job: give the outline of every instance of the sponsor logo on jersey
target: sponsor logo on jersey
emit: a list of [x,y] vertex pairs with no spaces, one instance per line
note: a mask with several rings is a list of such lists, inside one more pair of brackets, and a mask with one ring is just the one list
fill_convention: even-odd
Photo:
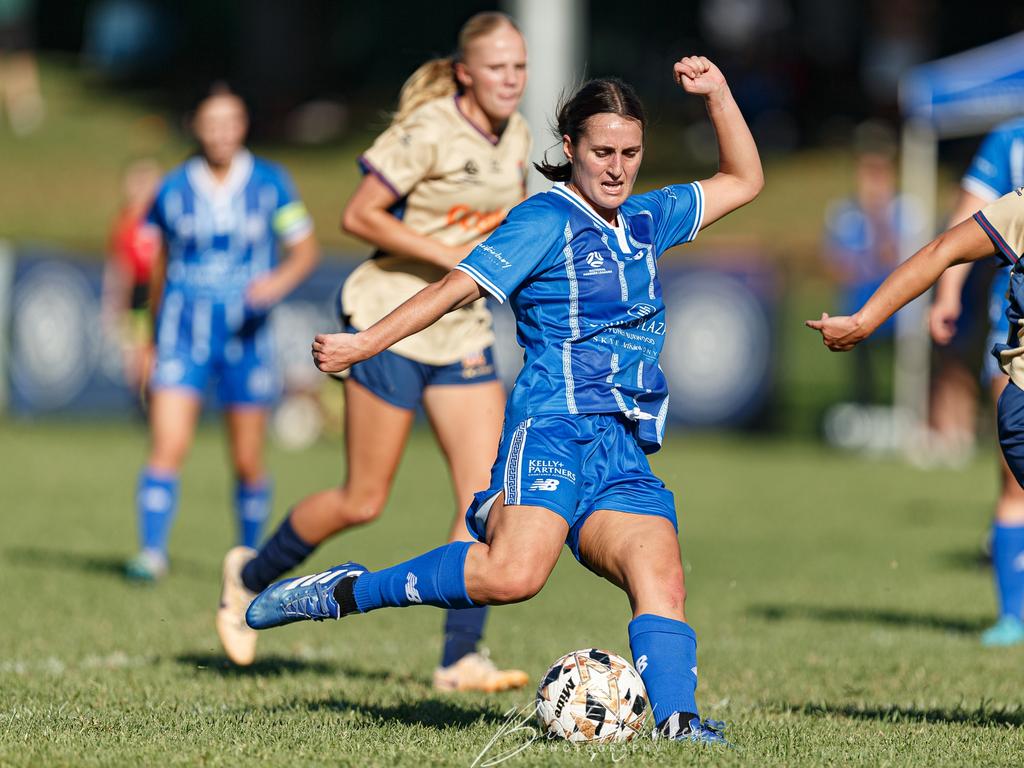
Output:
[[576,476],[574,472],[565,467],[564,463],[560,461],[544,459],[529,459],[527,466],[527,472],[528,476],[535,476],[539,475],[550,476],[554,475],[567,480],[571,483],[575,484],[576,480]]
[[471,176],[475,175],[479,173],[479,168],[475,162],[471,159],[465,163],[464,170],[466,174]]
[[644,303],[636,303],[627,310],[627,314],[634,317],[643,318],[657,311],[656,307],[652,305]]
[[412,603],[422,604],[422,599],[416,587],[418,580],[415,574],[408,571],[405,587],[406,598]]
[[560,481],[558,479],[550,478],[539,478],[534,480],[529,489],[531,491],[535,491],[552,492],[557,490]]
[[476,210],[465,204],[456,204],[449,209],[446,215],[446,222],[448,226],[458,226],[464,230],[481,234],[489,232],[499,225],[505,216],[505,209],[486,211]]

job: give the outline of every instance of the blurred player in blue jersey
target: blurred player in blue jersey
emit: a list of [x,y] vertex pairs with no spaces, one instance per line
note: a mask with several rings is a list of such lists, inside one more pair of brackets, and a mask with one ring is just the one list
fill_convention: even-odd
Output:
[[[1024,643],[1023,593],[1009,585],[1018,581],[1024,583],[1024,489],[1016,480],[1006,462],[1001,460],[1001,492],[996,504],[991,536],[992,559],[999,605],[999,621],[981,636],[985,645],[1008,645]],[[1003,123],[986,137],[961,182],[961,191],[951,217],[953,224],[969,219],[975,212],[1006,194],[1024,185],[1024,118]],[[962,309],[961,292],[973,264],[966,263],[949,269],[936,284],[935,298],[930,315],[931,334],[937,343],[945,345],[952,341]],[[1010,329],[1007,314],[1010,268],[1003,266],[996,271],[991,286],[989,305],[990,332],[986,344],[987,349],[1006,342]],[[982,374],[983,383],[989,387],[994,402],[998,402],[1008,380],[994,355],[986,354]]]
[[[278,395],[280,377],[275,364],[269,319],[270,309],[308,275],[319,257],[311,220],[286,171],[249,153],[243,145],[248,126],[246,107],[238,96],[224,92],[209,96],[196,109],[193,128],[202,152],[166,175],[147,219],[161,233],[164,257],[154,270],[155,363],[150,382],[151,448],[139,480],[137,496],[140,552],[126,567],[129,578],[153,580],[167,572],[167,543],[178,500],[178,473],[191,443],[206,388],[213,381],[224,410],[236,483],[234,495],[240,542],[256,545],[269,508],[270,484],[262,459],[268,410]],[[278,258],[282,245],[288,258]]]
[[[866,338],[893,313],[928,289],[946,269],[996,255],[1005,264],[1010,266],[1009,293],[1006,314],[1011,332],[993,347],[992,353],[1009,379],[1000,395],[997,405],[999,438],[1004,458],[1015,483],[1024,486],[1024,268],[1019,261],[1024,249],[1024,188],[1019,188],[1004,195],[932,241],[895,270],[861,309],[851,316],[830,317],[824,313],[819,320],[806,322],[808,326],[821,332],[825,346],[834,351],[848,351]],[[1006,527],[1019,536],[1002,538],[997,524],[993,552],[998,587],[1004,612],[996,625],[985,633],[983,639],[987,645],[1008,645],[1020,642],[1024,593],[1024,545],[1019,538],[1020,527]]]
[[719,172],[707,180],[631,195],[644,152],[645,116],[633,88],[615,79],[590,80],[560,108],[556,127],[567,162],[538,168],[558,185],[517,205],[498,229],[443,278],[361,333],[317,336],[313,356],[321,370],[338,371],[376,354],[484,294],[511,305],[526,358],[509,400],[501,439],[488,490],[477,493],[465,517],[477,542],[453,542],[402,564],[374,572],[352,562],[309,577],[280,581],[255,598],[246,615],[251,626],[262,629],[304,619],[338,618],[379,608],[423,604],[450,608],[527,601],[544,586],[565,543],[582,564],[626,591],[634,616],[627,629],[635,663],[644,681],[660,738],[723,743],[720,724],[698,718],[696,638],[684,615],[685,592],[673,495],[652,472],[646,456],[661,447],[668,408],[667,382],[658,364],[667,329],[657,261],[668,248],[693,240],[698,231],[756,197],[764,183],[756,145],[720,71],[704,57],[687,57],[674,64],[674,77],[687,92],[703,96],[719,145]]
[[[344,229],[375,246],[375,252],[347,277],[341,293],[342,323],[354,330],[366,329],[463,259],[525,196],[525,176],[531,144],[528,126],[516,109],[527,81],[525,40],[508,16],[486,11],[468,19],[459,32],[456,55],[423,63],[403,86],[394,120],[359,160],[365,175],[346,206],[342,219]],[[500,432],[506,392],[497,377],[492,352],[494,333],[487,304],[483,299],[449,314],[442,321],[402,341],[387,352],[353,367],[345,379],[345,481],[301,498],[257,552],[242,546],[231,549],[224,558],[222,592],[215,625],[227,656],[238,665],[254,662],[258,635],[245,624],[245,611],[255,595],[306,560],[322,542],[353,527],[370,523],[382,513],[418,408],[422,405],[448,465],[458,512],[449,533],[451,540],[472,540],[463,515],[475,492],[486,484]],[[487,607],[447,611],[441,660],[433,675],[433,688],[446,691],[495,691],[524,686],[529,678],[523,670],[503,669],[478,649],[487,616]]]

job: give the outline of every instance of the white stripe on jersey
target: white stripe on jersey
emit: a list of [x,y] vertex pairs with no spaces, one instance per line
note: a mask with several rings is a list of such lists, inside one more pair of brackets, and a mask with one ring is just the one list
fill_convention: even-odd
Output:
[[640,390],[644,389],[643,378],[644,366],[644,362],[642,358],[638,363],[637,370],[637,378],[636,382],[637,386]]
[[580,336],[578,299],[579,295],[578,285],[574,263],[574,257],[571,245],[573,234],[568,220],[564,229],[564,235],[566,244],[563,250],[569,287],[569,321],[571,337],[563,341],[562,350],[563,375],[565,384],[567,407],[570,414],[578,414],[578,409],[575,400],[571,353],[572,345]]
[[614,248],[609,245],[607,235],[602,233],[601,238],[602,242],[609,252],[613,261],[615,262],[618,272],[618,276],[620,288],[621,300],[625,302],[629,300],[628,287],[628,283],[625,276],[625,264],[619,257]]
[[697,209],[693,228],[685,242],[690,242],[696,237],[702,226],[705,210],[705,198],[703,189],[700,183],[696,181],[691,183],[694,188],[696,205]]
[[532,419],[528,419],[518,425],[512,437],[506,462],[504,483],[505,499],[505,505],[515,505],[520,503],[521,495],[521,470],[522,458],[525,447],[527,430],[531,423]]
[[208,299],[199,299],[195,303],[191,318],[192,328],[192,346],[190,357],[196,364],[203,364],[209,360],[211,350],[210,345],[212,333],[212,305]]
[[617,353],[612,353],[610,363],[611,371],[607,377],[606,382],[612,385],[611,392],[618,406],[622,412],[628,416],[632,412],[627,407],[623,397],[619,391],[619,385],[614,382],[614,377],[620,372],[619,361],[619,357]]
[[967,176],[961,180],[961,188],[969,193],[974,195],[987,202],[991,202],[1001,197],[994,188],[976,178]]
[[184,299],[181,293],[174,291],[166,296],[160,311],[160,323],[158,337],[158,347],[161,353],[169,353],[173,351],[177,342],[181,312],[183,308]]
[[656,433],[658,444],[663,443],[665,426],[669,404],[669,396],[667,393],[659,411],[659,412],[656,418]]
[[459,263],[454,268],[463,272],[469,276],[503,305],[507,299],[505,293],[499,289],[476,269],[470,265],[463,263]]

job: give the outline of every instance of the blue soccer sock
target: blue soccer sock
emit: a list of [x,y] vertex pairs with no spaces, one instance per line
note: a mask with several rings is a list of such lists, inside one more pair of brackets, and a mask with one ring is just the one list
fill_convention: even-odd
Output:
[[259,545],[264,525],[269,515],[271,496],[271,485],[268,479],[251,484],[238,479],[235,490],[235,509],[238,526],[239,541],[244,546],[254,548]]
[[303,562],[315,549],[317,545],[308,543],[301,539],[292,526],[289,514],[274,533],[259,550],[255,558],[246,563],[242,570],[241,579],[247,589],[256,593],[261,592],[282,575]]
[[140,473],[136,497],[139,535],[141,548],[156,551],[166,555],[168,538],[177,508],[178,494],[178,477],[176,473],[166,473],[147,467]]
[[697,682],[696,636],[691,627],[684,622],[650,614],[642,614],[631,621],[628,628],[630,644],[635,666],[645,685],[655,722],[659,726],[675,712],[680,712],[698,715],[695,693]]
[[403,607],[418,604],[447,608],[470,608],[476,606],[467,594],[464,574],[466,557],[472,542],[452,542],[405,562],[380,571],[364,573],[355,580],[353,591],[356,608],[363,613],[383,607]]
[[446,668],[457,662],[465,656],[476,651],[479,642],[482,636],[489,606],[479,606],[473,608],[451,609],[446,612],[444,643],[441,666]]
[[999,603],[1000,616],[1010,616],[1021,619],[1024,611],[1024,526],[995,523],[993,527],[992,542],[992,559]]

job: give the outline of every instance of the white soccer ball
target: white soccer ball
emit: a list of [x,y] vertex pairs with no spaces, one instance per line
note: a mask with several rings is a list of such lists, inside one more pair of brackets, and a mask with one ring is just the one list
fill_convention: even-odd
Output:
[[542,733],[549,738],[594,743],[628,742],[642,731],[647,713],[647,696],[641,677],[626,660],[614,653],[598,649],[582,649],[565,655],[553,664],[540,683],[536,697],[536,711]]

